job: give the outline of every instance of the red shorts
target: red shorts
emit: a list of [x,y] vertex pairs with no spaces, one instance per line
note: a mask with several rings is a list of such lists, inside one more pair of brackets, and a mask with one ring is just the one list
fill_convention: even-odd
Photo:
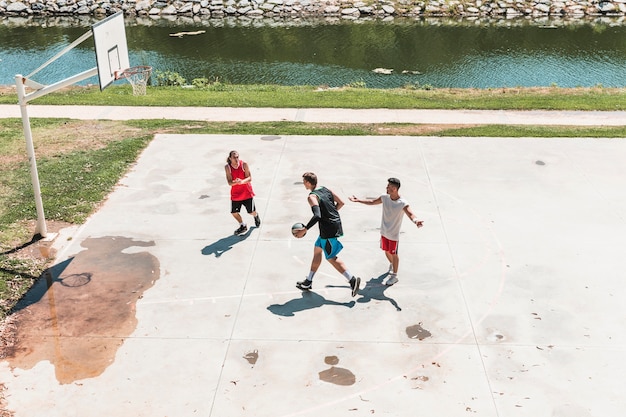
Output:
[[383,236],[381,236],[380,245],[382,250],[391,254],[397,254],[398,248],[398,241],[390,240]]

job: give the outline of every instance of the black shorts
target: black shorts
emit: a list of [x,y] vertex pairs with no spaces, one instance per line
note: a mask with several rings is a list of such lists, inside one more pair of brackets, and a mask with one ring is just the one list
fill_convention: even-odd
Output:
[[239,213],[243,205],[246,209],[248,213],[251,213],[256,211],[256,210],[253,198],[248,199],[239,201],[231,201],[231,213]]

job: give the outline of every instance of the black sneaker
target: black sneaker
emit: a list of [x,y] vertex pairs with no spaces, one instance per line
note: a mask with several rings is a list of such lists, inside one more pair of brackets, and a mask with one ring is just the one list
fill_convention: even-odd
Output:
[[351,293],[353,297],[356,296],[359,290],[360,284],[361,279],[358,277],[352,277],[349,282],[352,291]]
[[302,290],[310,290],[312,287],[312,281],[307,279],[303,280],[305,281],[300,281],[296,283],[296,287]]
[[247,232],[248,228],[247,229],[247,225],[241,225],[239,228],[234,231],[235,236],[236,235],[240,235]]
[[254,217],[255,222],[255,226],[258,228],[260,226],[261,222],[260,217],[257,215],[258,216]]

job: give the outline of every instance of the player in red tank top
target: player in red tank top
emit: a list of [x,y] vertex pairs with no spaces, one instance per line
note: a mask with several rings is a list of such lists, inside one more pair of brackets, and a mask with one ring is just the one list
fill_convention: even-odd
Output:
[[247,163],[239,159],[239,155],[237,151],[233,150],[229,154],[225,168],[226,178],[228,183],[231,188],[231,214],[239,224],[239,228],[234,231],[234,235],[240,235],[247,232],[248,228],[240,215],[241,207],[244,206],[249,214],[253,215],[255,222],[255,226],[259,227],[261,222],[255,207],[254,198],[254,192],[252,188],[250,171]]

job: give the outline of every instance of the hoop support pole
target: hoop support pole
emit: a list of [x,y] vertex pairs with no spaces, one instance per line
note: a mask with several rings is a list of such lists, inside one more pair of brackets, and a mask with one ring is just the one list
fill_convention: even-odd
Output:
[[[92,68],[83,72],[50,85],[48,85],[40,89],[24,95],[25,102],[30,101],[45,95],[52,92],[88,78],[98,75],[97,67]],[[28,83],[28,79],[23,77],[20,75],[16,75],[16,84],[18,84],[17,77],[20,77],[20,84]]]
[[39,180],[37,165],[35,155],[29,116],[27,111],[28,101],[26,98],[24,83],[23,82],[24,78],[20,75],[15,75],[16,86],[22,118],[22,122],[25,136],[27,151],[30,167],[31,180],[34,193],[37,216],[37,221],[35,230],[35,234],[39,234],[44,239],[47,235],[47,230]]

